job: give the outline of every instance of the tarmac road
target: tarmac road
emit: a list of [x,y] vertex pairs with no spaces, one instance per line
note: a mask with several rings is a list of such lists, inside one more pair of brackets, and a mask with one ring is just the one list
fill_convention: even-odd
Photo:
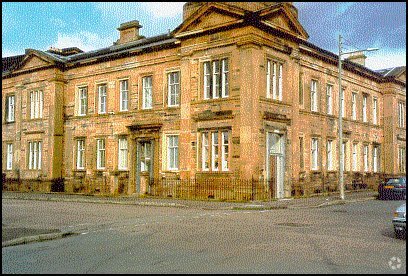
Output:
[[69,230],[80,234],[62,239],[6,247],[2,247],[2,273],[9,273],[282,273],[406,273],[406,241],[395,239],[392,228],[391,219],[393,211],[402,201],[387,201],[369,200],[317,208],[247,210],[243,209],[211,209],[184,207],[157,207],[153,206],[102,204],[74,202],[59,202],[6,199],[2,198],[3,224],[9,227],[30,227],[34,229],[58,229],[63,232]]

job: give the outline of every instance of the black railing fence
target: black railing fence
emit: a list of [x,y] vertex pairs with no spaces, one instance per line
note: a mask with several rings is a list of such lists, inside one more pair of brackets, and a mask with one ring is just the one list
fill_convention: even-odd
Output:
[[[200,177],[187,179],[167,178],[156,178],[147,180],[146,195],[155,197],[202,200],[209,200],[213,199],[223,201],[268,201],[276,199],[277,196],[276,181],[252,178],[248,179],[212,177]],[[43,181],[39,179],[17,179],[5,178],[3,173],[3,181],[2,186],[3,190],[12,191],[21,191],[66,192],[96,194],[110,194],[114,190],[104,177],[97,181],[85,178],[78,179],[75,183],[71,184],[73,190],[67,189],[69,182],[61,178],[48,181]],[[336,175],[322,176],[317,174],[306,178],[299,178],[285,179],[282,189],[282,197],[304,197],[335,194],[339,194],[338,180]],[[345,179],[344,185],[345,191],[368,190],[377,190],[378,184],[383,178],[376,175],[365,176],[354,174],[354,175],[349,174]],[[124,183],[128,183],[128,178],[120,180]],[[122,187],[123,193],[128,190]]]

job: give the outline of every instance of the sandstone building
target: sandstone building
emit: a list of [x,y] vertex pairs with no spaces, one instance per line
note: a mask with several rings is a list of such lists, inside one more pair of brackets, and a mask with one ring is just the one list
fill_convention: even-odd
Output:
[[[109,47],[88,52],[75,48],[41,50],[27,49],[24,55],[2,59],[2,170],[6,177],[30,181],[36,179],[46,183],[62,178],[67,192],[77,191],[100,192],[103,186],[110,193],[142,194],[146,192],[151,179],[174,178],[184,179],[197,178],[257,179],[272,180],[277,198],[290,196],[294,186],[301,184],[313,188],[325,183],[336,186],[338,177],[338,105],[338,56],[308,42],[308,34],[299,22],[296,8],[289,2],[188,2],[184,7],[183,22],[174,30],[166,34],[145,38],[139,34],[141,26],[137,20],[119,25],[119,40]],[[364,57],[343,61],[344,138],[345,184],[362,175],[373,187],[382,175],[405,174],[406,142],[406,79],[405,67],[373,71],[363,66]],[[38,189],[50,189],[48,184],[38,184]]]

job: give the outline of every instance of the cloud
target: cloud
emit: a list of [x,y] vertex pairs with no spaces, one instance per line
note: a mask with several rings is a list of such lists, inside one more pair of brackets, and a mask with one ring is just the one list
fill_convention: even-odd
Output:
[[380,50],[372,53],[366,53],[367,57],[365,66],[373,70],[375,70],[395,67],[398,66],[406,66],[406,49],[381,49]]
[[24,54],[24,50],[23,52],[18,52],[13,50],[5,49],[3,50],[2,48],[2,57],[7,57],[20,55]]
[[77,47],[84,51],[89,51],[102,48],[107,47],[113,44],[115,38],[109,38],[103,37],[98,34],[90,32],[84,31],[74,34],[70,34],[58,33],[57,37],[57,41],[50,46],[57,47],[55,48],[60,48]]
[[183,5],[187,2],[143,2],[145,3],[141,3],[141,6],[144,10],[152,15],[157,18],[170,18],[181,15],[183,11]]

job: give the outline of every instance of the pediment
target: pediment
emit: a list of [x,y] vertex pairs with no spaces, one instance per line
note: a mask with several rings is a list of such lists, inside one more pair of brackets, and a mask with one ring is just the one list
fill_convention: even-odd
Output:
[[267,10],[265,10],[260,14],[260,18],[263,23],[268,26],[285,32],[304,39],[308,39],[308,35],[297,19],[297,18],[293,16],[291,12],[284,6],[279,6],[281,7],[273,8],[273,7]]
[[198,10],[188,18],[178,27],[174,31],[175,37],[180,37],[191,34],[195,34],[206,31],[223,27],[226,27],[243,21],[244,13],[243,9],[229,7],[221,3],[209,2]]
[[21,63],[17,65],[13,71],[16,72],[26,71],[30,70],[34,70],[43,68],[55,65],[55,62],[51,59],[42,55],[36,51],[29,51],[25,58],[21,61]]

